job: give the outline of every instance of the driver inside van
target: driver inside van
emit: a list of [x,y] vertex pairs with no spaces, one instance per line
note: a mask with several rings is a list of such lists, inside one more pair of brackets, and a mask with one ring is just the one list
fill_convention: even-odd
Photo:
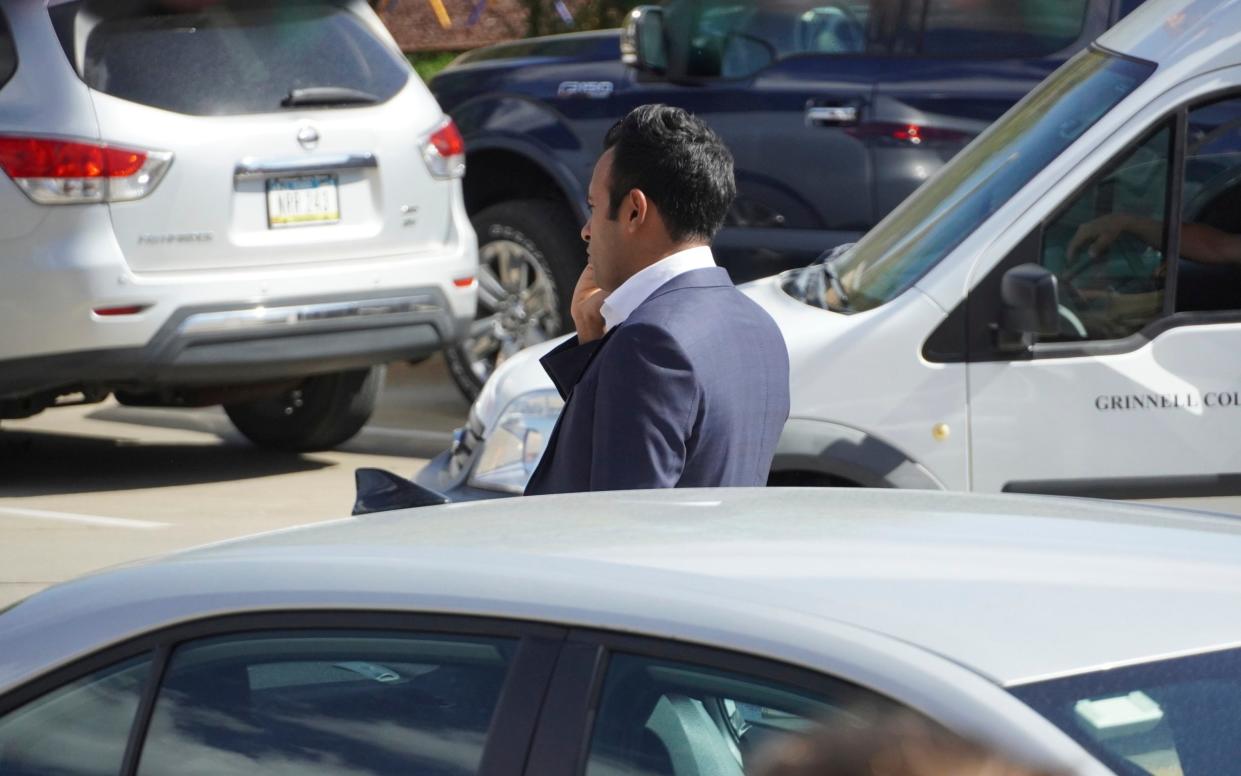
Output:
[[[1084,247],[1091,261],[1101,257],[1122,234],[1132,234],[1149,246],[1158,249],[1162,246],[1163,222],[1123,213],[1114,213],[1085,223],[1080,226],[1068,246],[1068,258],[1072,263]],[[1198,262],[1212,264],[1241,263],[1241,235],[1229,233],[1206,224],[1196,223],[1184,223],[1181,230],[1180,251],[1184,257]],[[1161,271],[1165,265],[1161,263],[1157,271]]]

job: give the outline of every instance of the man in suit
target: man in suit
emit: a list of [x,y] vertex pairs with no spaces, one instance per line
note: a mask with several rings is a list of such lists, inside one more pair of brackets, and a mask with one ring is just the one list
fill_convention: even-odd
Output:
[[649,104],[635,109],[608,132],[587,193],[591,214],[582,231],[589,259],[575,290],[570,311],[578,333],[541,360],[566,402],[541,461],[525,490],[526,494],[669,487],[756,486],[765,484],[777,441],[789,411],[789,359],[782,335],[768,314],[734,287],[726,271],[716,266],[708,243],[722,224],[735,195],[732,158],[722,141],[702,122],[681,109]]

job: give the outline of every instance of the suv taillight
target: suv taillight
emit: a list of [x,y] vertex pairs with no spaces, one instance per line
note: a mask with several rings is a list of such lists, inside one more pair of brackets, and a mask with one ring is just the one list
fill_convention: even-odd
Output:
[[0,167],[23,191],[32,201],[42,204],[72,204],[134,200],[145,196],[153,190],[162,178],[172,160],[172,153],[127,148],[103,144],[36,137],[0,136]]
[[455,124],[449,117],[432,132],[425,143],[423,149],[424,159],[432,176],[438,179],[462,178],[465,173],[465,147],[463,139]]

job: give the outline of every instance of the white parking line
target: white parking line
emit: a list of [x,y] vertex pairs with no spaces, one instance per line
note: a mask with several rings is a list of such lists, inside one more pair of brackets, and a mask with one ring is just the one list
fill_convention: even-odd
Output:
[[168,527],[168,523],[60,512],[31,509],[4,507],[0,507],[0,517],[7,516],[21,518],[54,520],[92,525],[145,530],[156,529]]
[[403,438],[420,441],[438,442],[448,444],[452,441],[452,432],[426,431],[375,426],[365,426],[362,432],[377,435]]
[[362,431],[388,437],[407,437],[413,440],[453,441],[453,433],[449,431],[419,431],[415,428],[390,428],[383,426],[363,426]]

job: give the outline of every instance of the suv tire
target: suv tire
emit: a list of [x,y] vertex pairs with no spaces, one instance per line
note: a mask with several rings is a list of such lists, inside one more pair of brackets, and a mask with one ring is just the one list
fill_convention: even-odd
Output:
[[[585,262],[585,248],[566,206],[552,200],[531,199],[499,203],[483,209],[471,218],[479,241],[479,299],[476,320],[462,341],[444,350],[450,376],[466,398],[472,401],[499,362],[521,349],[563,333],[572,325],[569,310],[572,292]],[[503,278],[505,265],[512,274]]]
[[258,447],[288,452],[306,452],[329,449],[353,437],[365,424],[373,412],[386,370],[383,364],[370,368],[310,377],[294,389],[275,397],[224,405],[225,412],[239,431]]

